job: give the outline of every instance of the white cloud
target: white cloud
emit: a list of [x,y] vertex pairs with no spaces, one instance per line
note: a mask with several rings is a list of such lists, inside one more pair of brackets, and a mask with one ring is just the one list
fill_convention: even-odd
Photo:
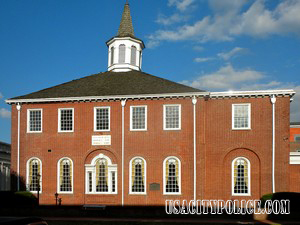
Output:
[[175,6],[178,10],[183,11],[185,11],[188,7],[192,5],[192,2],[193,4],[195,0],[169,0],[168,2],[168,6]]
[[203,51],[204,49],[204,47],[200,46],[195,46],[194,45],[193,50],[198,51]]
[[4,108],[0,108],[0,117],[3,118],[11,118],[11,112],[8,110]]
[[162,14],[159,15],[157,20],[156,21],[157,23],[165,25],[169,25],[180,22],[185,21],[190,17],[186,15],[182,15],[180,14],[176,13],[172,15],[173,16],[168,17]]
[[213,73],[201,75],[193,80],[187,80],[180,82],[182,83],[199,89],[211,91],[217,91],[240,90],[267,90],[271,89],[275,90],[286,89],[292,89],[296,91],[296,95],[292,98],[295,100],[291,103],[291,109],[290,113],[291,121],[300,121],[300,86],[293,83],[281,82],[274,80],[269,81],[265,81],[268,77],[261,72],[250,69],[237,70],[230,64],[220,68],[220,69]]
[[238,69],[233,68],[231,64],[225,65],[227,66],[222,67],[217,71],[213,73],[203,75],[198,77],[192,81],[181,81],[185,84],[196,88],[210,90],[220,90],[239,89],[243,83],[244,84],[259,81],[265,77],[263,73],[261,72],[250,69],[236,70]]
[[[212,15],[207,16],[191,24],[187,24],[171,29],[165,29],[158,30],[147,38],[158,42],[166,40],[166,41],[170,41],[193,40],[203,42],[214,40],[215,41],[230,41],[241,35],[246,35],[261,38],[271,35],[280,35],[293,34],[300,35],[300,1],[294,0],[287,0],[280,3],[273,9],[266,8],[265,1],[261,0],[256,0],[251,5],[248,1],[232,0],[210,0],[209,4],[213,11]],[[175,4],[176,0],[172,1],[170,0],[169,3]]]
[[195,62],[199,63],[204,62],[210,61],[216,59],[212,57],[208,57],[206,58],[195,58],[194,61]]
[[241,54],[246,52],[246,49],[244,48],[236,47],[231,50],[232,51],[219,53],[217,55],[221,58],[225,60],[229,60],[232,57],[238,54]]

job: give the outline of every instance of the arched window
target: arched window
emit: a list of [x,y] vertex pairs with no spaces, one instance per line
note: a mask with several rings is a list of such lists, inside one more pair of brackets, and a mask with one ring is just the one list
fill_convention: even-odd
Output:
[[172,157],[165,158],[163,166],[164,171],[164,194],[180,194],[181,192],[181,169],[180,160],[176,157],[172,156]]
[[39,190],[41,193],[42,181],[42,165],[40,159],[36,158],[32,158],[27,161],[27,188],[29,191],[36,192]]
[[237,157],[239,158],[235,158],[232,162],[232,194],[235,195],[250,195],[250,164],[249,160],[243,157]]
[[106,159],[102,158],[101,158],[97,160],[96,165],[96,192],[108,192],[108,164]]
[[144,194],[146,193],[146,162],[143,158],[139,157],[134,157],[130,162],[130,184],[129,188],[130,188],[129,192],[131,193]]
[[63,158],[58,161],[58,193],[72,193],[73,191],[73,165],[72,160],[71,160],[68,158]]
[[97,193],[102,194],[100,193],[111,194],[116,194],[117,192],[117,166],[116,164],[112,164],[111,159],[103,154],[100,154],[94,158],[90,164],[85,165],[86,171],[86,193]]
[[119,47],[119,63],[125,63],[125,51],[126,49],[124,44],[121,44]]
[[114,47],[111,47],[111,59],[110,64],[113,65],[114,63]]
[[132,46],[131,49],[131,65],[136,65],[136,56],[137,48],[134,46]]

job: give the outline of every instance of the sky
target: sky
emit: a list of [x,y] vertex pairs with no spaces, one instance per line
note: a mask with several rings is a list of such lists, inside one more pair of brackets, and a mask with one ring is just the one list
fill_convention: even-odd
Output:
[[[300,1],[295,0],[150,0],[129,0],[135,35],[145,42],[146,48],[143,52],[142,71],[207,91],[293,89],[298,93],[291,105],[291,121],[300,121]],[[120,22],[125,0],[25,0],[0,0],[0,141],[10,143],[10,129],[11,107],[5,103],[5,99],[30,93],[75,79],[107,70],[107,47],[105,42],[116,35]]]

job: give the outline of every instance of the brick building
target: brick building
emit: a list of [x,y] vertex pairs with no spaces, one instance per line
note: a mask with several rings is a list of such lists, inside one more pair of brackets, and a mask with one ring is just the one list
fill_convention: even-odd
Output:
[[288,191],[290,182],[289,175],[289,133],[290,99],[296,93],[292,90],[246,91],[236,92],[210,92],[196,89],[141,72],[142,52],[145,47],[143,42],[134,35],[129,6],[126,2],[117,36],[108,41],[108,71],[86,77],[26,95],[6,100],[12,107],[12,170],[20,175],[19,184],[24,181],[28,190],[36,193],[40,186],[40,200],[42,204],[55,204],[54,194],[58,192],[63,204],[152,205],[164,204],[166,199],[190,200],[195,199],[258,199],[261,195],[275,191]]
[[0,191],[6,191],[10,190],[10,172],[11,158],[10,160],[11,154],[11,148],[10,144],[5,143],[0,141]]
[[290,125],[290,190],[294,192],[300,192],[300,122],[291,122]]

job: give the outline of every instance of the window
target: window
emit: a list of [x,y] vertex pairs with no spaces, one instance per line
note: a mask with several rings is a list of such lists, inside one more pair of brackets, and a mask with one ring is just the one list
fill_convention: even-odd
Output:
[[39,190],[41,194],[42,186],[42,166],[41,161],[37,158],[32,158],[27,161],[27,189],[32,192],[36,192]]
[[58,193],[73,193],[73,164],[70,158],[63,158],[58,161]]
[[295,142],[300,142],[300,135],[295,135],[294,138]]
[[181,194],[181,169],[180,160],[176,157],[172,157],[165,158],[163,168],[164,169],[163,174],[164,172],[164,178],[163,182],[164,186],[164,194]]
[[121,44],[119,47],[119,63],[125,63],[125,55],[126,51],[125,53],[126,48],[124,44]]
[[36,132],[42,132],[42,109],[28,109],[27,114],[27,132],[33,133]]
[[132,46],[131,49],[131,65],[136,65],[136,54],[137,50],[135,46]]
[[130,130],[135,131],[140,131],[147,130],[147,106],[131,106],[130,109],[130,115],[131,113],[130,120]]
[[248,159],[241,157],[234,159],[232,163],[232,194],[235,195],[250,195],[250,163]]
[[110,64],[113,65],[114,63],[114,47],[112,47],[111,50],[111,60]]
[[232,107],[232,129],[251,129],[251,109],[250,104],[233,104]]
[[137,158],[133,158],[130,162],[130,178],[129,193],[132,194],[146,194],[146,163],[144,159],[140,157],[135,157]]
[[163,122],[164,126],[164,130],[180,130],[181,128],[181,105],[164,105],[163,114],[164,121]]
[[74,109],[72,108],[70,109],[59,109],[59,117],[58,122],[59,120],[58,131],[61,132],[73,132],[74,128]]
[[95,107],[94,110],[94,131],[109,131],[110,129],[110,107]]
[[108,157],[103,154],[100,154],[94,158],[91,163],[92,164],[85,165],[86,169],[86,193],[91,194],[117,194],[117,165],[112,163],[109,157]]

